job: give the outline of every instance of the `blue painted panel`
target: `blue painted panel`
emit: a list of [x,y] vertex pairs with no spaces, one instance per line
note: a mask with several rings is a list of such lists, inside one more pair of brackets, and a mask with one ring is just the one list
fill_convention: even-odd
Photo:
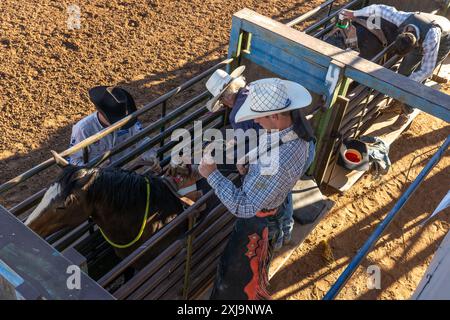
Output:
[[[304,46],[297,42],[285,38],[274,32],[244,20],[245,21],[241,21],[241,28],[246,31],[252,33],[253,35],[263,39],[272,46],[276,47],[280,50],[295,56],[300,56],[304,59],[312,64],[327,67],[332,59],[327,56],[320,53],[320,47],[314,48],[317,50],[313,50]],[[336,48],[336,52],[342,51]],[[331,45],[323,43],[328,47]]]
[[300,56],[294,56],[271,45],[259,37],[253,35],[252,38],[251,53],[245,55],[245,58],[250,60],[267,69],[279,75],[280,77],[295,81],[303,85],[308,89],[319,94],[323,94],[327,92],[324,80],[327,72],[326,68],[306,61]]
[[[406,93],[400,88],[379,80],[369,73],[365,73],[351,68],[347,68],[345,74],[352,79],[367,86],[383,93],[402,102],[412,106],[450,123],[450,112],[447,106],[450,104],[450,96],[438,91],[423,85],[417,86],[417,91],[414,95]],[[443,102],[443,105],[439,105],[428,100],[426,98],[430,93]],[[403,81],[413,81],[405,77]],[[395,74],[393,75],[397,76],[399,75]],[[417,83],[411,83],[415,85]]]

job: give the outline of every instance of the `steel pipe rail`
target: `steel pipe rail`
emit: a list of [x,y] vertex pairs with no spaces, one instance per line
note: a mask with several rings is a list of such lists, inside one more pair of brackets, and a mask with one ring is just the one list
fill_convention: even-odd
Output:
[[[121,152],[125,150],[132,145],[140,141],[151,133],[160,129],[164,127],[168,122],[172,121],[178,117],[182,115],[205,99],[210,95],[208,91],[204,91],[189,101],[183,104],[165,116],[159,119],[147,126],[139,132],[134,135],[111,149],[107,151],[103,154],[91,160],[86,166],[91,167],[100,162],[100,163],[106,160],[112,156]],[[162,133],[166,130],[159,132]]]
[[332,6],[336,0],[329,0],[324,3],[315,8],[316,9],[311,10],[304,14],[299,17],[292,20],[285,24],[287,25],[291,27],[292,27],[307,20],[308,19],[318,14],[320,10],[321,10],[327,7],[328,6]]
[[339,14],[340,11],[344,9],[349,9],[353,8],[357,5],[362,3],[364,1],[362,0],[353,0],[339,9],[335,11],[328,16],[320,20],[304,30],[305,33],[311,33],[311,32],[316,30],[330,21]]
[[331,300],[335,298],[363,260],[373,247],[400,210],[409,199],[430,172],[443,156],[450,144],[450,134],[438,150],[427,164],[396,203],[392,209],[378,226],[361,248],[359,249],[357,254],[324,297],[323,300]]
[[[184,111],[184,112],[195,105],[194,101],[195,102],[201,101],[204,98],[205,92],[200,95],[196,97],[171,113],[167,115],[165,119],[160,119],[155,122],[147,127],[136,135],[132,137],[123,142],[114,148],[106,152],[102,155],[97,157],[88,163],[87,167],[90,167],[101,159],[103,161],[115,154],[118,153],[127,148],[131,145],[137,142],[137,140],[133,138],[139,134],[139,138],[143,137],[150,132],[156,130],[163,125],[169,121],[174,119]],[[31,196],[12,208],[10,211],[17,216],[21,214],[35,205],[39,202],[47,190],[45,188],[37,193]],[[151,140],[151,146],[145,145],[149,148],[157,144],[158,141]],[[157,137],[165,137],[164,133],[160,133]],[[179,123],[175,129],[180,127],[183,125]],[[144,147],[145,150],[140,149],[143,153],[146,149]],[[221,114],[219,112],[217,119]],[[190,117],[192,121],[192,114]],[[182,110],[178,109],[182,108]]]
[[[60,236],[60,238],[57,243],[53,244],[58,250],[62,250],[67,248],[70,244],[71,242],[76,240],[77,238],[81,236],[86,232],[85,228],[81,228],[81,226],[79,226],[79,227],[69,233]],[[220,117],[220,114],[213,114],[205,120],[205,124],[207,124],[217,118]],[[94,223],[90,223],[88,227],[91,227],[95,225]],[[193,129],[193,128],[192,128],[188,131],[190,131],[192,135]],[[156,145],[157,143],[157,139],[154,143]],[[71,237],[68,240],[67,237]]]
[[[106,160],[116,154],[121,152],[139,141],[147,135],[154,131],[155,131],[184,113],[197,104],[208,97],[209,93],[205,91],[171,112],[164,117],[159,119],[131,137],[99,156],[91,160],[87,165],[88,167],[92,167],[93,165]],[[10,212],[15,215],[19,215],[32,207],[38,203],[46,192],[45,188],[10,209]]]

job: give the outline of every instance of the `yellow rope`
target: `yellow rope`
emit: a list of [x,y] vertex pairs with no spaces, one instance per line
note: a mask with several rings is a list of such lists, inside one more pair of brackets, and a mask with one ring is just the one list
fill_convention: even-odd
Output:
[[99,228],[100,231],[105,240],[112,246],[116,248],[122,249],[127,248],[131,246],[137,242],[142,236],[146,226],[148,213],[149,213],[150,193],[150,184],[149,180],[145,177],[147,189],[147,197],[145,213],[143,222],[140,230],[136,238],[129,243],[124,245],[120,245],[113,242],[106,236],[100,227]]

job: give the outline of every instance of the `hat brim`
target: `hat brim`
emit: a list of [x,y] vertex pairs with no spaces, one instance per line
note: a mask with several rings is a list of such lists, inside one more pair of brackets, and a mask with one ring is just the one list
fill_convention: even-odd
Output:
[[[310,105],[312,101],[312,97],[308,90],[298,83],[286,80],[280,80],[286,87],[288,96],[292,103],[287,107],[282,109],[260,112],[253,111],[250,107],[251,103],[251,97],[249,96],[238,111],[235,118],[236,123],[254,119],[271,115],[283,112],[290,111],[306,107]],[[266,82],[273,81],[273,79],[264,79],[259,81],[263,82],[268,81]]]
[[228,88],[234,79],[238,78],[242,75],[245,69],[245,66],[241,66],[232,71],[231,75],[230,73],[231,80],[224,87],[220,92],[220,93],[209,100],[206,104],[207,109],[211,112],[217,112],[221,107],[221,103],[220,105],[219,100],[222,95]]
[[92,88],[91,88],[88,93],[91,101],[96,107],[98,109],[101,103],[101,101],[104,95],[107,88],[107,86],[97,86]]

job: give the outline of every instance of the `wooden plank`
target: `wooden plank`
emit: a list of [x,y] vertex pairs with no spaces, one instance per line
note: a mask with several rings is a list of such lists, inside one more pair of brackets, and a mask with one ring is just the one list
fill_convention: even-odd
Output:
[[283,50],[275,46],[264,38],[253,34],[250,53],[243,56],[250,59],[254,62],[270,71],[275,73],[281,77],[289,80],[298,82],[305,86],[308,89],[319,94],[328,94],[328,89],[325,85],[324,80],[326,76],[328,67],[318,64],[312,63],[303,56],[298,55],[298,52],[287,50]]
[[24,280],[16,286],[16,290],[20,290],[21,285],[25,285],[32,288],[41,296],[46,299],[74,299],[78,300],[91,299],[113,299],[112,296],[84,273],[80,271],[80,289],[69,289],[67,285],[68,278],[72,273],[68,273],[68,267],[74,264],[68,260],[37,235],[29,229],[19,220],[0,205],[0,258],[4,266],[8,266],[17,276],[16,279]]
[[[303,57],[312,63],[327,67],[331,58],[346,65],[345,75],[365,85],[444,120],[450,122],[450,96],[422,85],[371,62],[359,57],[353,52],[349,52],[339,49],[320,40],[282,24],[248,9],[244,9],[235,14],[234,20],[241,25],[241,29],[251,33],[255,36],[265,38],[270,45],[277,48],[282,52],[287,52]],[[251,52],[246,58],[252,60]],[[283,75],[283,69],[276,72]],[[322,87],[313,91],[323,91]]]

